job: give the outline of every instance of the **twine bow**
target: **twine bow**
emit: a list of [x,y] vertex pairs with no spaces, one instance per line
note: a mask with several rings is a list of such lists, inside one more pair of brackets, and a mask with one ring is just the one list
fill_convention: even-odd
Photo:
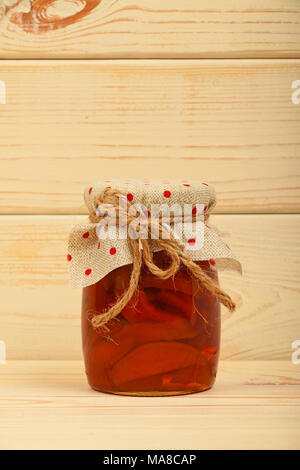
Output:
[[[176,274],[181,265],[185,266],[192,277],[198,280],[199,284],[213,295],[225,306],[231,311],[235,311],[235,304],[228,294],[225,293],[185,252],[183,247],[177,239],[168,231],[169,238],[158,238],[156,242],[160,248],[166,252],[170,260],[170,266],[166,269],[162,269],[156,265],[153,259],[153,252],[149,242],[151,238],[151,227],[156,223],[159,235],[165,233],[166,227],[164,223],[158,218],[157,220],[150,217],[145,218],[146,224],[147,238],[141,238],[135,239],[129,236],[128,239],[132,249],[133,257],[133,265],[128,288],[108,311],[103,313],[94,315],[91,321],[94,328],[102,327],[108,322],[114,318],[122,311],[132,298],[137,290],[143,264],[144,263],[153,275],[163,280],[168,279]],[[124,224],[128,226],[137,217],[129,215],[130,211],[131,203],[118,189],[106,188],[94,199],[94,211],[90,213],[89,218],[92,223],[98,223],[106,216],[96,211],[99,206],[103,206],[107,204],[114,207],[116,216],[116,226]],[[125,214],[120,213],[120,209],[119,198],[126,198]],[[172,216],[170,222],[175,221]]]

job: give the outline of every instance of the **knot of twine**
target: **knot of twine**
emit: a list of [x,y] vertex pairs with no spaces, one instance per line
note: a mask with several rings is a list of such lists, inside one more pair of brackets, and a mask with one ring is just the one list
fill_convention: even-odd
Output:
[[[162,269],[154,263],[153,256],[153,252],[149,242],[151,238],[151,226],[154,220],[147,216],[146,221],[146,227],[148,238],[142,238],[134,239],[129,236],[128,239],[132,249],[133,257],[133,266],[129,282],[128,288],[108,311],[94,315],[91,321],[94,328],[103,327],[108,322],[119,315],[132,298],[137,290],[143,264],[144,263],[152,274],[160,279],[165,280],[175,275],[181,265],[185,266],[192,277],[199,281],[200,287],[204,288],[213,295],[225,306],[231,311],[235,311],[235,304],[228,294],[227,294],[185,253],[183,248],[179,241],[174,238],[172,234],[168,231],[168,238],[159,238],[155,240],[161,250],[165,251],[170,259],[170,266],[166,269]],[[99,223],[105,216],[96,211],[99,206],[107,204],[114,207],[116,215],[116,225],[119,226],[125,219],[125,224],[129,225],[137,217],[128,215],[129,210],[132,204],[127,199],[118,189],[106,188],[94,199],[94,212],[89,214],[89,218],[92,223]],[[120,211],[119,198],[126,199],[126,218],[122,218]],[[159,219],[154,219],[159,234],[165,233],[166,227],[164,223]],[[205,215],[205,220],[209,217]]]

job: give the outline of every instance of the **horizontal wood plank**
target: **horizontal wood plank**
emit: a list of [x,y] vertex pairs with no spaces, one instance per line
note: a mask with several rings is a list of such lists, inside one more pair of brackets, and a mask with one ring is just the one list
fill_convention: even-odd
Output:
[[[71,289],[68,284],[66,253],[66,241],[71,224],[84,220],[83,216],[0,216],[0,339],[6,343],[8,359],[77,359],[81,357],[80,321],[81,293],[80,289]],[[230,293],[237,303],[239,309],[233,315],[223,311],[222,359],[247,360],[284,359],[290,362],[293,350],[292,342],[299,339],[300,323],[299,311],[300,293],[299,287],[300,275],[298,259],[300,247],[300,215],[215,215],[212,220],[223,232],[226,239],[243,264],[245,274],[241,277],[231,273],[221,274],[221,285]]]
[[248,0],[239,3],[234,0],[210,0],[209,4],[203,0],[189,0],[184,2],[177,0],[141,0],[135,3],[125,0],[114,1],[108,0],[65,1],[61,0],[0,0],[0,7],[0,57],[5,58],[167,58],[265,57],[300,57],[300,5],[298,0],[264,0],[263,2]]
[[223,361],[220,365],[216,384],[213,389],[203,393],[168,398],[134,397],[122,397],[99,393],[89,389],[84,376],[84,368],[81,361],[10,361],[0,368],[0,449],[7,449],[156,449],[299,449],[300,435],[300,367],[285,361]]
[[1,169],[0,214],[83,213],[82,189],[90,180],[114,177],[190,178],[206,180],[215,185],[219,198],[218,211],[222,213],[299,212],[300,105],[292,103],[292,94],[298,91],[291,84],[300,77],[300,60],[167,61],[2,61],[0,65],[0,80],[6,84],[6,105],[0,105],[0,161]]

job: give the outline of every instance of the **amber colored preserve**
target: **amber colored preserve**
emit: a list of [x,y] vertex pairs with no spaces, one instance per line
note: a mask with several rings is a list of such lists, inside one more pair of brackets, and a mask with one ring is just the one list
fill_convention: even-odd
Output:
[[[116,269],[108,274],[105,278],[94,284],[83,289],[82,318],[82,333],[85,368],[89,384],[94,390],[120,394],[154,396],[184,394],[209,389],[214,383],[217,370],[220,340],[220,306],[218,300],[210,293],[201,289],[182,266],[173,279],[160,280],[144,268],[140,279],[138,292],[117,318],[109,322],[106,327],[95,330],[90,321],[93,315],[106,311],[114,303],[127,287],[131,271],[131,264]],[[217,271],[206,261],[197,261],[204,271],[218,283]],[[154,254],[154,261],[161,267],[167,266],[167,260],[162,251]]]

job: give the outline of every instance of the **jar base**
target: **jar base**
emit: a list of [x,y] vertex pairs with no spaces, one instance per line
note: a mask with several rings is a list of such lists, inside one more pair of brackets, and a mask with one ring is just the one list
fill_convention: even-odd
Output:
[[144,392],[140,391],[136,392],[132,391],[131,392],[113,391],[105,390],[91,386],[92,389],[98,392],[116,395],[127,396],[153,397],[160,397],[175,396],[192,394],[206,391],[213,387],[212,386],[212,385],[206,387],[195,390],[173,391],[158,391]]

